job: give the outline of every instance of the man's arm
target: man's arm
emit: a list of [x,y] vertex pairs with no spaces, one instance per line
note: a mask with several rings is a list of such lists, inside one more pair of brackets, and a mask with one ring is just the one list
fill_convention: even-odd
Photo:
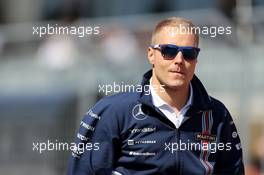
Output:
[[237,132],[237,130],[230,114],[226,109],[225,118],[225,120],[223,124],[221,135],[221,142],[229,146],[222,151],[218,151],[220,152],[216,163],[215,172],[217,174],[245,174],[244,172],[244,168],[242,152],[241,144],[239,136]]
[[69,161],[67,172],[68,175],[93,175],[98,174],[103,175],[107,175],[111,174],[113,167],[116,153],[114,145],[117,145],[118,140],[117,135],[117,127],[113,118],[113,113],[109,112],[108,107],[109,106],[103,105],[99,102],[93,109],[89,110],[81,122],[79,131],[77,134],[75,143],[78,148],[73,151]]

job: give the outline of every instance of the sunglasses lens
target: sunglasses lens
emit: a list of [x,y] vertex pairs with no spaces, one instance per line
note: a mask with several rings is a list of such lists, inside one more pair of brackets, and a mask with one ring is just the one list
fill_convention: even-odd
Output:
[[192,60],[196,59],[198,55],[200,50],[199,48],[191,47],[180,47],[175,45],[171,45],[170,44],[166,45],[160,45],[160,50],[162,55],[164,59],[169,60],[173,60],[175,58],[179,51],[181,51],[185,60]]
[[165,59],[170,60],[174,59],[178,52],[178,48],[167,46],[162,46],[161,49],[161,53],[164,58]]
[[189,60],[193,60],[197,58],[198,54],[199,51],[194,48],[189,48],[191,49],[187,48],[189,49],[183,49],[183,51],[182,51],[184,59]]

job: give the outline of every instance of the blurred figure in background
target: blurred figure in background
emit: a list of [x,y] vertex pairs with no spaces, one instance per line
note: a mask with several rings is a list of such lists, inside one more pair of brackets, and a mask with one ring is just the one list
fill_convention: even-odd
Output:
[[63,70],[68,69],[72,66],[73,66],[76,61],[78,52],[77,48],[73,39],[71,36],[52,35],[51,37],[47,38],[45,42],[41,44],[38,50],[37,54],[37,58],[40,64],[54,70]]
[[136,54],[139,50],[137,40],[134,35],[127,30],[123,28],[115,28],[106,34],[102,42],[101,49],[104,53],[105,57],[109,63],[120,66],[128,65],[128,64],[136,59],[138,59]]
[[[37,58],[40,64],[54,70],[61,70],[68,69],[72,66],[73,66],[76,61],[78,54],[78,50],[76,44],[74,40],[74,36],[72,36],[68,34],[53,34],[48,36],[40,46],[37,52]],[[55,17],[60,19],[60,23],[58,25],[70,29],[71,25],[78,19],[80,15],[78,9],[79,1],[68,1],[68,3],[64,4],[64,8],[60,9],[56,14],[53,10],[49,13],[47,13],[44,17],[48,19],[52,17],[53,18]],[[58,3],[58,5],[62,5],[63,4]],[[56,26],[56,25],[53,25],[53,27]]]

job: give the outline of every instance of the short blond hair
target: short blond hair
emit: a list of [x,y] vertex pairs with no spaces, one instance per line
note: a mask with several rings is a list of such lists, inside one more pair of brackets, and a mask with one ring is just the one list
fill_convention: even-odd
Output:
[[183,18],[177,17],[172,17],[161,21],[157,24],[153,32],[152,31],[151,44],[153,45],[157,43],[155,43],[156,35],[165,27],[173,27],[180,28],[182,26],[187,28],[190,32],[190,33],[195,35],[197,42],[198,45],[199,41],[199,33],[196,32],[195,29],[196,26],[189,20]]

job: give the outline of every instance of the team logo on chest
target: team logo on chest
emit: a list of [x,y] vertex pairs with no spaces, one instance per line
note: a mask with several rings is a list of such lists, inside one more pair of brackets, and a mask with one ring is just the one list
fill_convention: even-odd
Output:
[[145,115],[144,112],[142,110],[142,104],[138,104],[134,106],[132,110],[132,116],[137,120],[145,120],[147,117],[146,113]]
[[196,135],[196,139],[199,140],[211,142],[215,142],[217,139],[216,140],[216,135],[214,135],[206,133],[199,133]]

